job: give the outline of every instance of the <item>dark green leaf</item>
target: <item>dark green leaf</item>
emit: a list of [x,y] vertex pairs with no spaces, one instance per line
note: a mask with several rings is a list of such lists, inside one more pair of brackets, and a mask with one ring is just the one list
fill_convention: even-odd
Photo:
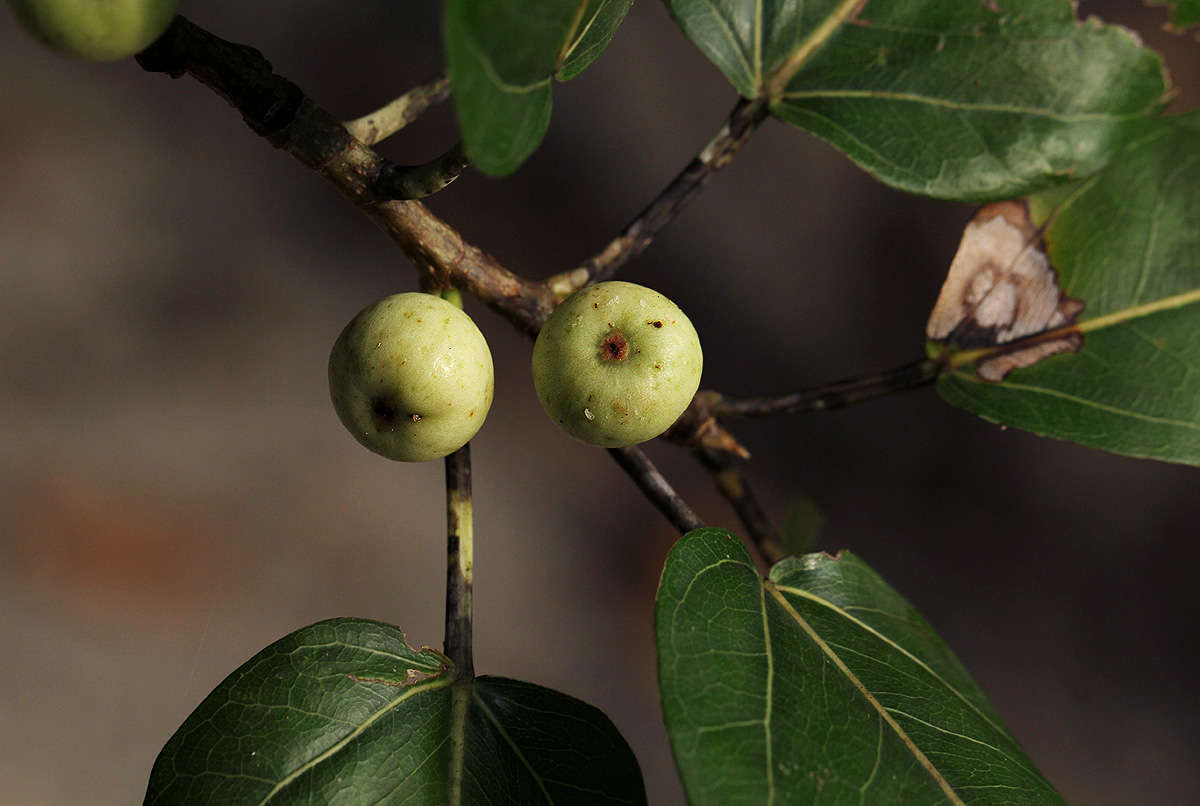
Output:
[[768,98],[775,116],[824,138],[881,181],[907,191],[940,198],[967,200],[1009,198],[1099,170],[1145,118],[1162,108],[1167,90],[1161,60],[1123,29],[1077,22],[1069,0],[1007,0],[998,3],[927,0],[815,0],[811,2],[750,3],[739,0],[667,0],[668,6],[691,40],[719,67],[743,96]]
[[1046,804],[1063,802],[1028,759],[956,658],[915,610],[858,558],[844,551],[836,557],[816,553],[783,560],[762,580],[742,542],[719,529],[698,529],[671,549],[660,585],[656,613],[662,700],[676,759],[692,806],[777,803],[836,804]]
[[448,69],[453,81],[456,107],[467,153],[477,168],[495,176],[515,170],[541,142],[550,119],[552,78],[567,80],[579,74],[601,54],[628,10],[633,0],[446,0],[444,30]]
[[562,81],[567,81],[575,77],[594,62],[607,46],[632,4],[632,0],[591,0],[586,6],[583,13],[583,21],[576,36],[567,50],[555,77]]
[[[606,716],[594,708],[565,695],[532,684],[485,676],[469,684],[454,684],[438,651],[410,649],[397,627],[370,621],[337,618],[304,628],[266,648],[223,681],[186,720],[160,753],[152,770],[145,804],[378,803],[423,805],[446,803],[452,783],[461,785],[462,804],[639,804],[645,801],[640,772],[631,751]],[[453,736],[463,736],[464,765],[451,772]],[[465,720],[453,718],[455,697],[468,701]]]
[[795,49],[830,20],[849,15],[857,3],[844,0],[816,0],[812,2],[747,2],[743,0],[665,0],[670,12],[687,36],[721,71],[743,97],[754,98],[761,94],[768,76],[786,63]]
[[1162,5],[1170,7],[1170,22],[1167,29],[1178,32],[1182,32],[1191,26],[1200,23],[1200,0],[1149,0],[1149,5]]
[[968,363],[942,375],[937,386],[946,400],[1000,423],[1122,454],[1200,465],[1200,113],[1159,121],[1119,156],[1112,166],[1094,178],[1031,199],[1035,223],[1049,222],[1045,235],[1051,264],[1058,270],[1062,291],[1086,304],[1073,329],[1083,335],[1082,351],[1050,357],[1031,367],[1014,371],[998,384],[978,379]]
[[467,731],[467,754],[463,804],[576,804],[580,806],[646,803],[640,770],[634,755],[609,719],[599,710],[567,695],[525,682],[496,677],[476,678]]

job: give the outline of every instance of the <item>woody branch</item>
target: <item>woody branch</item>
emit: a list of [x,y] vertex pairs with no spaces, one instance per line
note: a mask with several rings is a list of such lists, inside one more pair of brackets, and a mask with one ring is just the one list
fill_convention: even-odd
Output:
[[[240,112],[250,128],[321,175],[364,212],[400,246],[418,268],[423,286],[461,288],[481,300],[529,337],[535,336],[559,299],[582,285],[611,277],[621,265],[647,247],[657,233],[692,199],[716,170],[726,165],[768,114],[760,101],[739,100],[722,128],[695,159],[606,248],[578,268],[543,282],[521,277],[469,242],[415,198],[442,189],[466,167],[466,159],[458,145],[430,164],[404,167],[391,163],[350,132],[375,140],[385,134],[380,129],[405,124],[433,103],[443,100],[447,89],[444,80],[424,85],[396,106],[408,106],[386,124],[369,117],[343,124],[309,98],[297,85],[274,72],[268,60],[253,47],[227,42],[178,15],[164,34],[136,58],[144,69],[177,77],[189,74],[219,94]],[[774,532],[733,463],[750,457],[717,418],[836,407],[905,387],[869,379],[779,398],[728,399],[715,392],[700,392],[680,421],[694,426],[673,428],[666,438],[693,448],[741,516],[752,538],[770,557]],[[646,495],[683,532],[701,522],[639,450],[614,451],[614,457]]]

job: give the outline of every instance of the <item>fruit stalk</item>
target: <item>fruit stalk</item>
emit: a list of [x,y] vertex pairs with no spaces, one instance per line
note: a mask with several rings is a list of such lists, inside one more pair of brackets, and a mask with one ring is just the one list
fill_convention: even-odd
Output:
[[632,478],[643,493],[655,506],[676,528],[682,534],[704,526],[704,522],[676,492],[641,449],[635,446],[608,448],[610,454],[621,468]]
[[[717,136],[635,220],[600,253],[577,268],[541,282],[519,277],[474,245],[417,201],[380,201],[373,184],[388,162],[349,133],[345,125],[314,103],[298,86],[275,73],[259,50],[225,41],[177,15],[165,33],[136,58],[143,69],[177,77],[188,73],[226,99],[242,114],[250,128],[325,177],[365,212],[409,255],[426,281],[459,286],[495,310],[526,335],[534,338],[558,301],[589,281],[608,277],[628,259],[642,250],[700,188],[714,170],[724,166],[766,116],[762,102],[740,100]],[[864,378],[785,396],[719,400],[703,414],[717,417],[754,416],[830,409],[933,382],[942,366],[925,360],[876,377]],[[673,506],[665,491],[679,499],[639,450],[613,450],[614,456],[651,500],[682,532],[699,521],[686,505]],[[709,428],[701,441],[717,450],[732,450],[745,458],[745,451],[721,428]]]
[[701,444],[694,451],[702,465],[712,473],[717,488],[730,504],[745,528],[747,535],[769,566],[784,558],[787,554],[777,529],[757,498],[740,468],[734,464],[734,458],[726,452],[714,450]]
[[447,577],[444,652],[455,665],[454,674],[458,680],[469,681],[474,675],[472,645],[473,524],[470,449],[469,443],[445,458],[447,517]]

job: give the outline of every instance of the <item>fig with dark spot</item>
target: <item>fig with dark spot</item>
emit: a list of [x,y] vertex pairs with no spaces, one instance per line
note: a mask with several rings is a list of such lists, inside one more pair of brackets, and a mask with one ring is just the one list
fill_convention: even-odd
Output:
[[479,429],[493,400],[494,370],[489,348],[481,332],[468,315],[442,298],[426,293],[402,293],[383,299],[360,312],[343,330],[332,349],[329,364],[329,382],[332,401],[342,423],[361,444],[381,455],[399,461],[426,461],[444,457],[466,444]]

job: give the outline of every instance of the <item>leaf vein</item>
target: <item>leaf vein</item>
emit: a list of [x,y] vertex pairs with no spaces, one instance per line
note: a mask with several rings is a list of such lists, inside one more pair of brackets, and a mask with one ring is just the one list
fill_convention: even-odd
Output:
[[783,595],[781,589],[769,581],[764,581],[764,588],[769,587],[773,596],[809,638],[830,660],[840,673],[846,677],[866,701],[888,724],[913,756],[948,797],[949,802],[958,806],[965,806],[964,802],[960,799],[938,769],[867,688],[864,684]]
[[766,657],[766,686],[764,712],[762,722],[764,731],[767,802],[768,806],[775,801],[775,788],[773,764],[772,758],[773,752],[773,736],[771,730],[771,721],[773,701],[774,673],[774,661],[771,643],[771,635],[767,611],[765,586],[760,585],[760,601],[764,646]]
[[[1198,431],[1200,431],[1200,423],[1190,422],[1140,413],[1090,400],[1064,392],[1043,387],[1004,381],[1000,386],[1017,391],[1023,391],[1057,398],[1095,409],[1141,421]],[[978,378],[971,373],[955,372],[955,377],[980,384],[996,385]]]
[[525,85],[513,84],[505,81],[499,74],[487,54],[480,49],[472,37],[468,36],[464,38],[468,48],[482,69],[489,82],[503,93],[513,95],[523,95],[530,94],[547,86],[552,82],[550,76]]
[[525,756],[518,745],[509,735],[495,715],[479,695],[477,691],[472,690],[472,698],[502,738],[506,742],[522,764],[533,778],[548,804],[554,804],[554,800],[545,785],[544,781]]
[[722,16],[716,5],[712,0],[708,0],[707,4],[711,10],[712,17],[719,22],[719,27],[729,41],[740,62],[747,76],[754,80],[754,86],[758,88],[758,81],[755,71],[747,58],[741,43],[734,32],[729,20]]
[[1062,113],[1040,107],[1027,107],[1005,104],[971,103],[908,92],[877,90],[814,90],[785,92],[781,98],[788,101],[813,99],[864,100],[886,100],[926,104],[932,106],[971,112],[1005,113],[1039,117],[1066,123],[1093,121],[1121,122],[1144,117],[1144,112],[1139,112],[1116,115],[1096,112]]
[[1140,270],[1139,279],[1133,298],[1133,304],[1139,303],[1152,270],[1151,263],[1158,235],[1161,216],[1160,212],[1169,197],[1166,190],[1171,185],[1195,163],[1200,159],[1200,155],[1194,154],[1184,160],[1166,177],[1161,181],[1150,223],[1150,227],[1143,253],[1143,258]]
[[860,628],[868,632],[894,649],[920,667],[935,680],[956,696],[975,713],[997,731],[1003,734],[1004,730],[965,696],[926,663],[890,638],[833,603],[802,589],[778,585],[778,590],[807,599],[828,609],[850,621]]
[[302,764],[278,782],[274,788],[259,802],[259,806],[270,801],[288,785],[306,772],[335,755],[385,715],[413,696],[450,685],[448,679],[438,678],[428,683],[410,688],[389,702],[365,720],[355,729],[317,756]]
[[596,7],[595,11],[579,31],[578,36],[571,41],[569,47],[563,54],[559,63],[559,67],[571,58],[574,52],[586,37],[590,29],[600,14],[608,4],[608,0],[602,0]]
[[1020,766],[1002,749],[979,739],[936,725],[899,709],[886,708],[891,714],[905,718],[926,726],[939,732],[983,746],[997,753],[1018,767]]

